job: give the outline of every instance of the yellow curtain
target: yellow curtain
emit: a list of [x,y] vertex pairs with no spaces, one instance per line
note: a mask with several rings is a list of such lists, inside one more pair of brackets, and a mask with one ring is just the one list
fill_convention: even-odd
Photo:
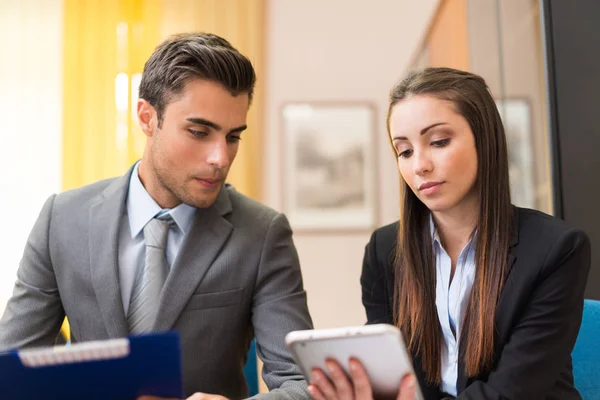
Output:
[[159,42],[171,34],[188,31],[204,31],[220,34],[251,59],[259,77],[254,100],[248,116],[248,129],[241,144],[237,158],[230,172],[229,180],[239,191],[260,200],[263,96],[264,90],[264,28],[265,0],[65,0],[64,36],[63,189],[70,189],[102,179],[122,174],[143,152],[145,140],[137,124],[135,105],[137,98],[137,87],[145,61]]

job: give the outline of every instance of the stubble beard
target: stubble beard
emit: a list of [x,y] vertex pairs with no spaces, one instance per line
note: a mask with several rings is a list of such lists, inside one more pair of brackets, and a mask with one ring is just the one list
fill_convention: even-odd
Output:
[[192,207],[199,208],[209,208],[214,204],[223,186],[222,183],[209,194],[202,195],[194,197],[186,187],[187,184],[192,182],[195,178],[188,178],[181,184],[178,183],[168,178],[168,174],[163,174],[160,170],[155,170],[158,182],[165,189],[170,192],[173,197],[177,199],[180,203],[184,203]]

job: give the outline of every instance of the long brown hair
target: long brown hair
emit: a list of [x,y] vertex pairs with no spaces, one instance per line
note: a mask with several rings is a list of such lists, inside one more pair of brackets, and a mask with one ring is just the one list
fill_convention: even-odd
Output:
[[[507,149],[504,129],[495,103],[483,78],[474,74],[448,68],[428,68],[410,74],[391,90],[387,122],[388,134],[390,127],[389,121],[392,109],[398,102],[416,95],[430,95],[453,103],[456,111],[466,119],[474,135],[478,160],[477,185],[479,200],[479,213],[475,249],[476,272],[461,330],[461,342],[465,340],[461,355],[467,376],[471,377],[490,370],[494,351],[494,322],[496,307],[504,282],[510,239],[512,233],[513,209],[510,198]],[[438,385],[441,381],[441,348],[443,341],[435,304],[436,290],[435,262],[429,222],[430,211],[415,195],[401,176],[401,208],[397,248],[394,271],[396,279],[394,294],[395,322],[402,332],[412,353],[420,356],[426,379]]]

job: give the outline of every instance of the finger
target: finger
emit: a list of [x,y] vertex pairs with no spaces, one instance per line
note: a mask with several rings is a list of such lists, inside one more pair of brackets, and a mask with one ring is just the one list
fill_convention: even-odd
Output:
[[361,362],[353,358],[349,360],[350,372],[354,387],[355,398],[358,400],[365,399],[372,399],[372,390],[369,378],[366,371]]
[[410,374],[404,377],[402,381],[400,387],[400,391],[397,400],[415,400],[415,391],[416,381],[414,375]]
[[196,393],[186,399],[187,400],[204,400],[208,398],[209,397],[207,394],[198,392]]
[[319,389],[319,388],[312,384],[308,386],[308,391],[311,396],[314,400],[327,400],[325,396],[323,394]]
[[353,391],[353,386],[348,379],[348,378],[338,363],[334,360],[326,360],[326,366],[329,372],[332,381],[336,389],[338,399],[352,399],[354,390]]
[[334,387],[332,383],[322,370],[315,368],[312,373],[311,380],[311,385],[315,386],[320,392],[327,400],[333,400],[337,399],[336,389]]

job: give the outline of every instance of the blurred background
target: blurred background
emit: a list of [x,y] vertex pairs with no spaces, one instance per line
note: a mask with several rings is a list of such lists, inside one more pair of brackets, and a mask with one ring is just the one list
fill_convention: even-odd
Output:
[[[359,278],[365,244],[375,228],[399,219],[398,173],[384,126],[389,89],[412,68],[447,66],[477,72],[487,80],[507,127],[513,202],[519,205],[555,214],[552,181],[552,148],[548,110],[542,5],[534,0],[23,0],[0,0],[0,164],[2,194],[0,204],[8,229],[1,230],[0,313],[10,295],[25,241],[45,199],[50,195],[104,178],[121,175],[142,155],[144,140],[134,115],[138,86],[144,63],[157,44],[171,34],[186,31],[209,31],[223,36],[252,60],[258,72],[258,85],[248,121],[249,128],[228,179],[240,191],[282,212],[293,213],[286,198],[296,166],[287,159],[297,156],[287,133],[284,109],[289,104],[343,109],[345,104],[364,105],[373,117],[366,117],[368,153],[354,158],[365,172],[354,173],[368,181],[361,204],[369,208],[368,218],[352,228],[344,224],[294,226],[310,309],[317,328],[363,324],[366,319],[361,303]],[[319,131],[331,146],[346,139],[331,123]]]

